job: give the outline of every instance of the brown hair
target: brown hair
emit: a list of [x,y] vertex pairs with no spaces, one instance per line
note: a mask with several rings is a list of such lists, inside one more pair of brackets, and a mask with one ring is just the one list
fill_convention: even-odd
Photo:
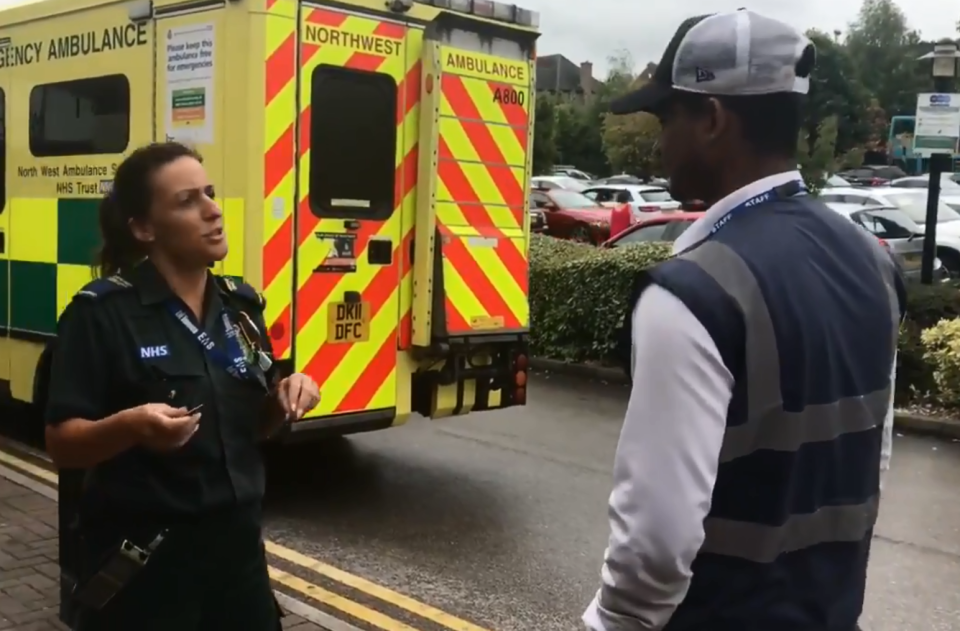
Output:
[[189,157],[202,160],[197,152],[181,143],[173,142],[151,143],[132,152],[119,166],[114,176],[112,189],[101,201],[99,209],[99,220],[102,242],[95,264],[95,270],[100,277],[107,277],[129,269],[145,256],[142,247],[133,235],[129,224],[130,220],[145,220],[152,206],[154,192],[152,178],[159,169],[180,158]]

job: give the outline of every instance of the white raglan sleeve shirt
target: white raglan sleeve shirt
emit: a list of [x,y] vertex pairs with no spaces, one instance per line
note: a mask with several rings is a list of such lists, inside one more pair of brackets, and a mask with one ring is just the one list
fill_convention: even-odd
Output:
[[691,565],[705,539],[703,522],[710,508],[734,381],[709,333],[681,301],[662,287],[650,286],[642,295],[633,313],[633,386],[615,458],[613,488],[609,503],[611,533],[601,572],[602,586],[582,618],[589,631],[644,631],[662,629],[685,596],[692,576]]

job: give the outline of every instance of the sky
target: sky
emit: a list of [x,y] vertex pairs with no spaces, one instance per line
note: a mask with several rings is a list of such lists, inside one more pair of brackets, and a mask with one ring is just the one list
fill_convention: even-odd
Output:
[[[608,68],[607,57],[619,50],[628,50],[636,65],[641,67],[650,61],[658,62],[667,43],[683,20],[689,17],[707,13],[731,11],[744,7],[791,24],[801,30],[815,28],[830,33],[837,29],[844,31],[856,17],[862,0],[667,0],[663,1],[637,0],[509,0],[525,8],[540,11],[541,35],[537,49],[538,55],[560,53],[575,63],[589,61],[594,64],[594,75],[599,79],[605,78]],[[957,36],[955,26],[960,17],[960,4],[949,0],[900,0],[899,5],[904,11],[912,28],[918,29],[926,40]]]

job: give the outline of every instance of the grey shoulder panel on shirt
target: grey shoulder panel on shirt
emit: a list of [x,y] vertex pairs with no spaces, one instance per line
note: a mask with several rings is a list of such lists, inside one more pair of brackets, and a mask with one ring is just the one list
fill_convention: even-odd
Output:
[[132,289],[133,285],[130,282],[118,275],[95,279],[87,284],[75,294],[75,299],[95,300],[104,298],[106,296],[123,292]]
[[264,311],[266,301],[264,296],[251,285],[241,282],[238,283],[231,278],[223,276],[216,276],[216,281],[221,290],[229,295],[237,297],[249,305],[254,306],[260,311]]

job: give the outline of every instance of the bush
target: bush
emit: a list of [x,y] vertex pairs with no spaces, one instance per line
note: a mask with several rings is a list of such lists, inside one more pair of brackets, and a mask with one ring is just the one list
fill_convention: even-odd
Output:
[[960,318],[943,319],[937,324],[924,330],[921,335],[922,344],[924,349],[923,357],[928,362],[932,369],[933,379],[937,387],[937,402],[946,407],[960,407]]
[[[533,234],[530,250],[530,286],[531,352],[537,356],[576,362],[592,361],[612,362],[631,284],[637,272],[668,258],[672,252],[669,244],[651,243],[605,250]],[[942,349],[945,334],[929,333],[929,344],[924,341],[924,330],[937,326],[940,321],[960,319],[960,283],[928,286],[910,286],[908,294],[907,317],[901,327],[899,346],[896,399],[899,406],[925,398],[944,405],[960,405],[960,351],[955,355],[957,368],[947,369]],[[960,340],[960,323],[949,332]],[[949,383],[956,383],[957,392],[950,389]]]
[[926,353],[922,339],[922,334],[924,330],[934,326],[942,320],[960,317],[960,286],[953,283],[932,286],[913,285],[908,288],[907,316],[901,327],[899,347],[896,393],[896,402],[901,405],[922,398],[937,398],[938,385],[934,373],[934,367],[925,357]]
[[531,351],[535,355],[571,361],[610,360],[616,347],[616,334],[621,324],[631,286],[637,272],[669,257],[671,252],[670,244],[639,244],[631,247],[604,249],[534,235],[530,252]]

